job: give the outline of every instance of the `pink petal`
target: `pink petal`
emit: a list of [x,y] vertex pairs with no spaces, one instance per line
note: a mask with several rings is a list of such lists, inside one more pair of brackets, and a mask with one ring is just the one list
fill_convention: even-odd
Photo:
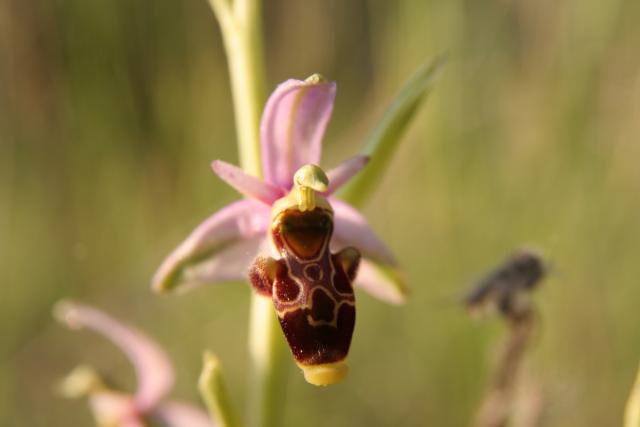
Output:
[[358,155],[347,160],[327,172],[327,176],[329,180],[329,184],[327,193],[330,194],[334,193],[337,189],[345,183],[361,170],[369,162],[369,157],[365,155]]
[[174,402],[168,402],[161,405],[154,410],[152,414],[152,418],[159,421],[164,425],[168,427],[212,427],[216,425],[208,416],[205,412],[196,406],[184,403]]
[[355,209],[348,204],[335,198],[331,198],[330,202],[334,210],[334,223],[335,228],[332,242],[332,246],[338,249],[348,246],[353,246],[360,250],[363,256],[370,258],[388,265],[396,265],[396,260],[384,242],[378,238],[368,224],[365,218]]
[[270,205],[278,199],[284,196],[285,192],[281,189],[269,183],[250,175],[246,174],[243,170],[236,166],[220,160],[214,160],[211,165],[214,172],[223,180],[243,195],[256,199]]
[[[230,274],[229,268],[237,267],[237,263],[219,274],[215,267],[225,267],[224,263],[216,262],[217,258],[228,249],[234,254],[246,254],[257,246],[255,239],[265,234],[270,218],[270,208],[262,203],[251,200],[241,200],[227,206],[214,214],[197,227],[186,240],[181,243],[165,260],[155,274],[153,280],[153,288],[157,291],[169,291],[181,285],[198,284],[219,279],[219,275],[227,278]],[[233,277],[244,273],[238,269]]]
[[124,324],[116,320],[105,313],[89,306],[67,301],[61,301],[55,308],[55,316],[69,327],[74,329],[87,328],[99,333],[109,339],[124,352],[135,368],[138,384],[138,389],[134,398],[137,410],[143,412],[154,406],[157,402],[167,394],[173,383],[174,377],[170,362],[161,348],[153,341],[135,328]]
[[335,83],[325,81],[312,77],[308,81],[288,80],[277,87],[267,102],[261,124],[261,139],[263,162],[263,171],[265,180],[283,188],[290,189],[292,185],[292,178],[297,169],[306,164],[318,164],[320,160],[322,139],[333,108],[335,96]]
[[247,280],[250,266],[253,261],[259,253],[267,252],[269,249],[265,235],[246,240],[240,240],[221,249],[215,256],[205,259],[185,269],[183,273],[183,279],[180,285],[180,291],[186,291],[196,286],[213,283],[220,283],[232,281]]
[[403,277],[397,268],[390,266],[385,266],[375,262],[370,259],[362,258],[354,284],[367,292],[376,298],[391,304],[398,305],[404,303],[406,299],[407,291],[406,285]]

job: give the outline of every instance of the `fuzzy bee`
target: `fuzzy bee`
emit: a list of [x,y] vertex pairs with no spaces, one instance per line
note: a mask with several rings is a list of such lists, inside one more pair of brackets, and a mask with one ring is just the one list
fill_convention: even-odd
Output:
[[327,200],[318,193],[327,192],[328,178],[318,166],[306,165],[294,175],[294,188],[289,194],[276,202],[273,207],[269,232],[273,246],[279,258],[258,256],[250,269],[250,281],[256,292],[272,298],[281,327],[296,362],[303,371],[306,381],[316,385],[328,385],[339,381],[348,373],[345,360],[348,353],[355,324],[355,299],[352,283],[356,275],[360,259],[360,252],[352,246],[332,254],[329,248],[333,230],[333,211]]
[[489,304],[493,305],[504,315],[508,317],[518,317],[529,309],[528,295],[540,282],[545,276],[547,269],[543,260],[536,252],[528,249],[521,249],[512,255],[495,269],[474,283],[464,298],[464,302],[468,309],[473,310],[481,309]]

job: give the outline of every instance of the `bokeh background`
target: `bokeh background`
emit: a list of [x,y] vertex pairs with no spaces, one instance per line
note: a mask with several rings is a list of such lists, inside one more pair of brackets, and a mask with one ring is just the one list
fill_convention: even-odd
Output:
[[[283,426],[460,426],[468,424],[484,392],[492,357],[506,330],[498,319],[473,322],[457,302],[468,283],[524,243],[540,248],[556,268],[536,297],[541,323],[525,365],[545,401],[543,426],[618,426],[640,357],[640,139],[640,2],[617,0],[402,0],[313,1],[265,0],[265,31],[269,87],[291,77],[303,78],[317,71],[338,82],[337,103],[326,139],[323,163],[326,167],[356,153],[395,92],[420,64],[440,52],[448,52],[449,61],[435,89],[417,116],[386,176],[364,210],[374,227],[396,252],[407,272],[412,295],[405,307],[392,307],[358,293],[358,322],[350,357],[351,373],[346,382],[326,389],[310,387],[291,363]],[[233,397],[239,406],[246,395],[248,285],[239,283],[204,287],[180,297],[158,297],[149,291],[150,276],[166,254],[203,218],[239,196],[210,173],[211,159],[237,160],[228,76],[219,31],[205,0],[2,0],[0,8],[0,420],[10,426],[92,426],[85,402],[61,400],[52,393],[54,383],[79,362],[91,363],[122,388],[133,388],[132,368],[113,346],[94,334],[68,332],[51,320],[51,306],[67,295],[95,305],[146,330],[165,346],[174,361],[179,379],[172,396],[197,401],[195,385],[203,348],[212,348],[223,361]]]

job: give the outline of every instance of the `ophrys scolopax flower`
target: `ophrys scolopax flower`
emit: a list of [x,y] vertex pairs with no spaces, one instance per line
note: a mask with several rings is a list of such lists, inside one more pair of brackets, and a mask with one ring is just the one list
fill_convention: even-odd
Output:
[[[189,237],[167,257],[154,276],[153,285],[156,290],[163,291],[199,284],[246,279],[249,267],[256,256],[272,254],[276,258],[282,258],[285,246],[271,245],[274,224],[284,224],[279,215],[290,206],[293,197],[307,198],[305,202],[294,201],[301,213],[297,220],[304,222],[313,217],[319,221],[330,221],[330,227],[318,227],[318,241],[323,249],[318,252],[330,258],[329,245],[341,260],[334,261],[344,268],[349,288],[352,282],[374,296],[391,303],[401,303],[404,299],[404,288],[397,272],[397,263],[387,246],[378,238],[360,213],[345,202],[333,197],[334,192],[366,165],[368,158],[364,156],[353,157],[325,174],[317,166],[320,162],[322,138],[333,109],[335,94],[335,84],[315,75],[304,81],[289,80],[279,85],[267,102],[261,124],[261,140],[264,180],[248,175],[237,167],[219,160],[212,162],[212,168],[218,176],[247,197],[220,210],[195,229]],[[324,175],[324,184],[314,187],[309,181],[294,183],[294,177],[310,171],[314,171],[306,178],[319,180]],[[350,305],[354,297],[350,289],[346,297],[351,302],[333,301],[339,306]],[[308,204],[319,200],[319,209]],[[306,213],[298,207],[309,205]],[[347,350],[351,334],[349,330],[346,346]]]

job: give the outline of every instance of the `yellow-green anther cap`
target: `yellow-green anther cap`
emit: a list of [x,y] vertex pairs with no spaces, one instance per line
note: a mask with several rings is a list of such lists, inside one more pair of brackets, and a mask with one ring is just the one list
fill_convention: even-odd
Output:
[[315,192],[326,192],[328,188],[329,182],[325,172],[318,166],[309,164],[300,168],[294,175],[294,190],[297,190],[298,196],[298,206],[300,211],[312,211],[316,208]]
[[315,73],[304,80],[304,83],[309,84],[315,84],[326,83],[327,79],[319,73]]
[[104,386],[98,374],[92,367],[85,365],[81,365],[77,367],[62,380],[58,385],[57,390],[63,397],[70,398],[78,398],[86,396],[94,392],[104,389]]

